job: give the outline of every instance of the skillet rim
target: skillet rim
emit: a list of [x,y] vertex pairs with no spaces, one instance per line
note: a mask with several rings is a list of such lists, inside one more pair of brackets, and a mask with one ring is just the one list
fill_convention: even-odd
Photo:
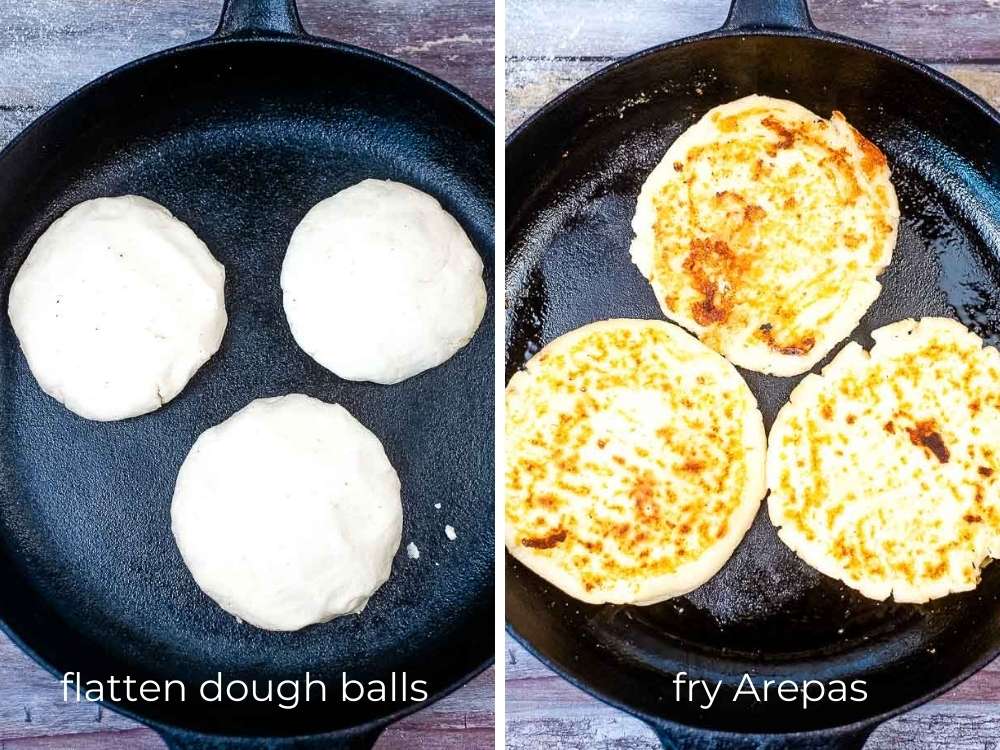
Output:
[[[272,44],[315,49],[329,53],[364,59],[370,62],[390,67],[440,92],[475,115],[477,124],[495,131],[495,116],[491,110],[452,84],[413,65],[373,50],[304,32],[300,35],[269,31],[242,32],[224,35],[215,30],[210,36],[181,45],[154,52],[126,63],[100,75],[72,92],[50,107],[21,130],[0,150],[0,168],[8,156],[35,129],[59,116],[63,110],[90,95],[92,91],[120,76],[134,71],[148,64],[158,63],[168,58],[210,48],[251,44],[267,45]],[[379,733],[384,728],[443,699],[487,670],[496,660],[491,638],[487,640],[491,647],[475,666],[433,693],[424,701],[406,704],[401,708],[365,723],[308,734],[284,735],[227,735],[193,729],[182,723],[167,723],[148,718],[129,705],[106,700],[96,701],[99,705],[153,729],[164,738],[209,737],[217,741],[244,741],[264,737],[284,743],[330,738],[346,739]],[[48,673],[61,678],[63,673],[31,647],[0,616],[0,630],[23,653]],[[494,269],[496,264],[495,251],[495,167],[494,163],[494,195],[490,196],[493,204],[494,221],[490,229],[494,236]],[[495,546],[491,544],[488,550],[492,556]],[[183,707],[176,715],[183,715]]]
[[981,97],[957,81],[925,64],[887,49],[839,34],[816,29],[807,30],[774,28],[751,28],[731,29],[723,28],[675,40],[641,50],[621,58],[590,74],[545,103],[537,109],[505,138],[505,151],[532,126],[567,100],[582,93],[599,79],[615,73],[618,69],[672,48],[704,41],[752,37],[775,37],[824,42],[836,47],[848,47],[899,63],[955,93],[979,110],[1000,127],[1000,113]]
[[[987,117],[1000,130],[1000,112],[978,95],[957,81],[914,59],[866,42],[816,28],[731,28],[724,27],[653,46],[621,58],[587,76],[545,103],[513,130],[505,140],[505,153],[535,125],[571,98],[583,95],[597,81],[614,75],[622,68],[671,49],[698,42],[756,37],[768,37],[821,42],[836,47],[851,48],[903,66],[923,76],[932,85],[938,85],[957,95]],[[558,676],[602,702],[642,720],[659,734],[661,728],[686,733],[703,734],[717,739],[738,741],[761,740],[778,737],[784,740],[812,741],[856,736],[864,738],[885,721],[914,709],[938,697],[971,677],[1000,655],[1000,644],[990,655],[973,661],[951,679],[905,704],[851,723],[791,732],[743,733],[684,723],[661,715],[649,714],[602,692],[577,675],[569,664],[563,665],[543,654],[507,619],[505,607],[505,631],[530,654]],[[505,244],[505,299],[509,294],[509,285],[513,280],[515,263],[508,263],[509,247]],[[523,568],[505,548],[505,579],[507,561]],[[510,228],[506,221],[511,209],[505,206],[505,235]],[[504,305],[505,333],[509,313]]]

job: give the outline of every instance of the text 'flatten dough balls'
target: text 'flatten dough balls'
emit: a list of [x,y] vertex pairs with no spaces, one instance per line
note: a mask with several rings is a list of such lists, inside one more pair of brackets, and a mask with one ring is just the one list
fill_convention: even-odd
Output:
[[433,197],[401,183],[367,179],[319,203],[309,211],[293,233],[281,272],[284,307],[293,335],[300,346],[318,362],[346,380],[393,384],[443,363],[469,342],[483,318],[486,302],[482,260],[459,224]]
[[129,196],[88,200],[70,209],[40,236],[15,278],[9,297],[9,316],[33,374],[44,391],[81,416],[97,421],[123,419],[151,412],[178,395],[198,368],[218,350],[227,322],[224,299],[225,272],[202,241],[184,224],[161,206],[143,197]]
[[378,438],[341,407],[294,393],[283,397],[256,400],[222,423],[205,431],[196,441],[179,471],[171,508],[172,530],[184,560],[198,585],[225,610],[254,625],[271,630],[293,630],[363,610],[370,596],[387,580],[401,538],[402,516],[399,480]]
[[852,341],[817,375],[808,375],[793,391],[772,427],[768,449],[769,514],[783,541],[811,566],[874,599],[919,602],[976,587],[984,561],[1000,553],[1000,354],[956,321],[939,317],[897,322],[872,332],[875,344],[869,353]]
[[727,561],[753,521],[765,491],[765,433],[756,400],[734,366],[678,327],[662,321],[610,320],[578,328],[547,345],[510,379],[506,395],[506,545],[511,554],[533,571],[571,596],[588,602],[649,604],[689,592],[713,576]]
[[891,261],[900,213],[885,156],[836,112],[827,121],[793,102],[752,95],[712,109],[674,142],[642,187],[633,221],[632,260],[651,284],[664,315],[697,334],[702,341],[737,365],[759,372],[787,376],[807,371],[853,330],[881,290],[877,277]]

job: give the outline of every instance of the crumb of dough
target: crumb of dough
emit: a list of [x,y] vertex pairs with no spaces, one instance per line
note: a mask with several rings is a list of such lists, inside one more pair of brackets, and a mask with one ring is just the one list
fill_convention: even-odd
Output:
[[435,509],[441,509],[442,505],[441,503],[435,503],[434,505]]
[[406,549],[408,557],[415,560],[420,557],[420,552],[418,548],[415,543],[411,542],[407,545]]
[[445,525],[445,534],[449,540],[453,541],[456,540],[457,536],[455,529],[450,525]]

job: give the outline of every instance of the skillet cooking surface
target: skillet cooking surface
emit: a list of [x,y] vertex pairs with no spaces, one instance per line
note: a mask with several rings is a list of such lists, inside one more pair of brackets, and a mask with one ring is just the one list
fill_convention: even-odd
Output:
[[[180,715],[175,704],[155,703],[128,706],[150,719],[206,731],[237,734],[301,734],[353,725],[399,710],[401,703],[355,703],[348,712],[333,708],[343,669],[355,680],[388,679],[392,671],[427,680],[430,694],[444,690],[489,661],[493,615],[492,426],[492,304],[472,343],[444,365],[391,387],[341,381],[296,347],[282,310],[278,273],[291,231],[318,200],[366,177],[398,179],[433,194],[459,220],[484,258],[486,288],[492,290],[493,236],[492,126],[485,115],[395,65],[321,44],[272,41],[215,43],[155,57],[91,87],[22,137],[0,164],[0,238],[4,311],[11,281],[34,240],[50,222],[80,200],[135,192],[160,202],[193,228],[226,267],[227,330],[220,350],[166,407],[137,419],[101,424],[76,417],[38,389],[9,325],[0,331],[0,577],[5,582],[0,615],[28,648],[61,671],[188,681],[188,699]],[[177,470],[196,436],[254,399],[297,391],[343,405],[381,439],[403,482],[404,538],[389,581],[373,596],[364,613],[292,633],[271,633],[236,622],[198,589],[183,563],[170,533],[169,506]],[[305,671],[331,680],[327,706],[315,701],[288,712],[274,704],[204,704],[196,700],[197,684],[221,671],[229,679],[303,678]],[[408,560],[404,547],[413,540],[422,552],[419,561]],[[459,539],[447,541],[444,524],[454,525]]]
[[[675,138],[711,107],[753,93],[789,98],[827,118],[834,108],[887,153],[902,209],[899,239],[891,265],[882,276],[883,291],[851,338],[869,347],[871,330],[908,316],[939,315],[957,318],[994,346],[1000,342],[1000,161],[995,118],[901,60],[850,44],[772,34],[733,36],[670,45],[629,62],[557,102],[513,137],[508,149],[507,377],[550,340],[585,323],[612,317],[663,319],[650,287],[629,259],[630,223],[641,184]],[[693,725],[735,731],[782,732],[840,725],[884,712],[920,697],[995,653],[1000,597],[1000,564],[987,567],[979,590],[921,606],[875,603],[806,566],[779,540],[763,509],[732,559],[712,580],[688,595],[650,607],[591,606],[572,600],[507,557],[507,614],[514,631],[560,671],[620,706]],[[745,670],[764,678],[869,680],[868,702],[827,704],[804,712],[793,703],[732,703],[732,687]],[[681,668],[698,678],[726,680],[722,696],[709,713],[674,700],[668,676]],[[740,370],[759,400],[767,428],[800,378],[778,378]]]

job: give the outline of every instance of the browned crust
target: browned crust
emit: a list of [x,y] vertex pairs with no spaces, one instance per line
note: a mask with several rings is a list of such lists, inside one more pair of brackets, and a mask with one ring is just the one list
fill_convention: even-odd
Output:
[[[738,330],[763,318],[775,327],[774,332],[763,330],[754,335],[766,346],[783,356],[804,357],[813,354],[824,319],[807,330],[798,323],[799,292],[785,299],[780,288],[760,286],[761,270],[771,263],[769,243],[761,239],[766,236],[768,216],[764,209],[752,202],[752,193],[723,190],[694,198],[698,171],[689,168],[692,164],[739,163],[747,164],[755,181],[763,180],[770,169],[766,164],[782,150],[797,147],[822,150],[818,164],[839,182],[837,201],[850,206],[866,194],[860,181],[862,172],[870,179],[883,177],[888,163],[880,150],[846,123],[839,111],[832,116],[846,125],[854,143],[844,147],[834,147],[827,132],[831,124],[825,120],[788,117],[768,106],[750,107],[732,115],[712,114],[714,126],[723,134],[738,131],[745,122],[756,122],[772,135],[754,140],[719,141],[691,148],[672,167],[680,176],[663,187],[653,203],[658,217],[654,225],[654,279],[678,278],[676,261],[681,261],[686,283],[672,282],[681,287],[660,289],[664,308],[676,313],[686,307],[693,322],[708,330],[701,334],[704,341],[718,350],[725,329]],[[868,235],[845,232],[819,241],[826,248],[839,244],[856,251],[866,264],[880,258],[886,235],[894,228],[883,221]],[[808,222],[794,189],[780,186],[772,197],[786,213],[798,213],[798,221]],[[813,282],[810,297],[823,298],[836,293],[842,284],[840,276],[833,272],[820,274]],[[788,174],[794,179],[802,168],[796,163]],[[691,229],[678,234],[677,227],[685,222]]]
[[916,423],[914,427],[908,429],[911,442],[928,450],[942,463],[947,463],[950,458],[950,453],[933,420],[923,420]]
[[[533,372],[534,383],[530,387],[567,396],[543,428],[525,412],[520,438],[532,456],[508,453],[506,522],[512,526],[517,546],[555,558],[558,566],[576,579],[586,592],[605,586],[611,581],[644,580],[674,572],[730,533],[729,517],[742,501],[748,477],[743,431],[735,402],[713,387],[713,376],[701,375],[682,388],[676,372],[661,360],[677,344],[658,327],[637,329],[630,327],[605,328],[575,342],[572,346],[552,352]],[[650,390],[670,401],[673,418],[654,431],[655,445],[625,444],[595,426],[594,415],[613,405],[614,394],[621,388]],[[718,410],[704,410],[706,400],[719,398]],[[609,513],[587,513],[587,505]],[[691,355],[679,348],[679,362]],[[610,481],[598,492],[599,481]]]
[[543,537],[522,537],[521,542],[522,546],[535,549],[551,549],[564,541],[567,537],[567,532],[563,529],[559,529]]

